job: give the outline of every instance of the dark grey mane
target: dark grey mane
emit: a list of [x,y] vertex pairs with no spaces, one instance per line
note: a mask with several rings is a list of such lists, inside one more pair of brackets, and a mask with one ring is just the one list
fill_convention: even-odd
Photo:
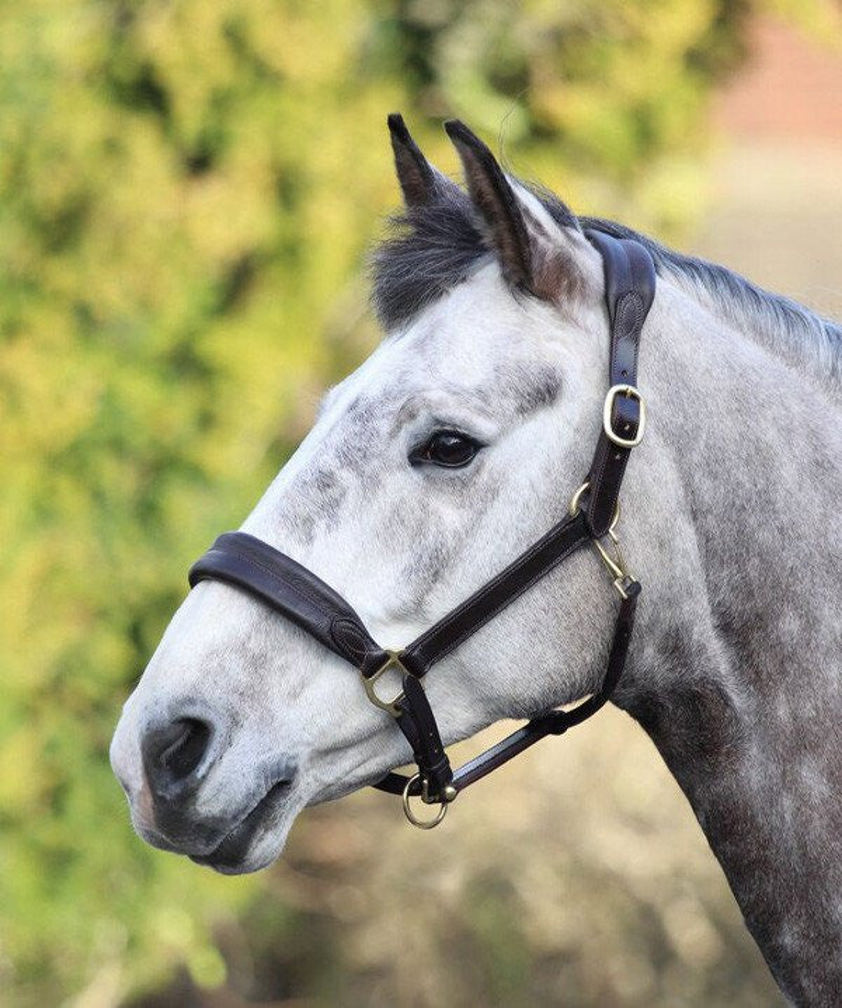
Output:
[[792,299],[767,291],[726,267],[695,257],[676,252],[626,226],[602,219],[582,217],[579,222],[583,228],[593,228],[617,237],[637,240],[651,252],[659,275],[669,274],[681,282],[690,282],[697,291],[707,295],[721,314],[738,328],[749,320],[754,327],[760,326],[774,347],[793,360],[803,361],[807,357],[817,368],[819,377],[839,381],[842,377],[842,326],[818,315]]
[[374,306],[381,324],[388,331],[398,327],[409,320],[453,287],[464,281],[480,259],[488,258],[491,254],[484,244],[467,194],[453,186],[442,190],[440,198],[435,203],[407,208],[405,212],[390,219],[388,236],[375,252],[372,261]]
[[[597,229],[613,236],[638,240],[651,252],[659,275],[669,275],[707,297],[718,311],[733,324],[743,326],[748,322],[789,358],[812,363],[821,379],[839,381],[842,376],[842,326],[819,316],[791,299],[766,291],[726,267],[674,251],[624,225],[600,218],[576,217],[549,192],[529,186],[557,222],[563,226]],[[381,322],[387,330],[398,328],[463,280],[492,254],[483,240],[469,197],[454,185],[443,192],[440,200],[431,205],[411,208],[390,221],[390,233],[374,254],[372,264],[374,305]]]

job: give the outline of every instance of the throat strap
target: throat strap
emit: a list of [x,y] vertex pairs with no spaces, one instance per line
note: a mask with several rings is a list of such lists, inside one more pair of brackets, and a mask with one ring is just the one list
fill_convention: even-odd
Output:
[[[637,601],[642,586],[636,581],[630,580],[625,587],[626,597],[622,599],[615,625],[605,675],[600,689],[572,709],[551,711],[531,719],[528,723],[455,771],[451,783],[456,793],[481,779],[548,735],[560,735],[598,712],[610,699],[623,671],[632,634]],[[411,778],[391,771],[373,787],[394,794],[406,793],[415,796],[422,793],[422,782],[416,777]]]

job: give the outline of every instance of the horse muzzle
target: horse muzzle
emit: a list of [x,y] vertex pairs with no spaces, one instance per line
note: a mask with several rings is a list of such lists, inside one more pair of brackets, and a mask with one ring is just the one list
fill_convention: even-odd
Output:
[[209,718],[187,716],[152,720],[139,733],[139,742],[127,742],[130,726],[119,725],[111,749],[111,764],[127,795],[135,829],[144,840],[159,849],[182,854],[201,864],[229,874],[257,870],[276,856],[260,856],[258,849],[270,846],[269,839],[284,818],[297,774],[295,760],[278,756],[270,765],[255,765],[254,759],[247,761],[229,747],[230,732]]

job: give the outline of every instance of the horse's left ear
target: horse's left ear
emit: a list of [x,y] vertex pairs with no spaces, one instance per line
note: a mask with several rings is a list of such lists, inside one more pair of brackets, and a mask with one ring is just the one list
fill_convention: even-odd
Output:
[[397,176],[407,208],[421,207],[434,203],[444,194],[445,190],[459,188],[431,166],[413,139],[401,115],[395,112],[387,117]]
[[575,251],[574,244],[584,250],[587,245],[574,215],[568,211],[569,219],[562,228],[536,196],[518,183],[511,183],[488,147],[459,120],[445,122],[445,128],[461,159],[469,194],[486,227],[489,242],[498,256],[503,274],[507,282],[548,300],[554,300],[580,290],[585,279]]

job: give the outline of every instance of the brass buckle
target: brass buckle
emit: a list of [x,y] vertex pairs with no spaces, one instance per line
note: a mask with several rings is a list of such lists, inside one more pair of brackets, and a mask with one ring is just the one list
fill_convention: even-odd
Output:
[[[439,808],[434,818],[426,820],[418,819],[413,812],[410,803],[410,790],[415,783],[422,778],[421,773],[417,773],[407,780],[402,796],[403,810],[408,821],[418,828],[426,830],[434,828],[441,823],[445,816],[449,802],[455,798],[457,793],[456,789],[450,786],[445,790],[445,794],[439,799]],[[432,804],[434,800],[429,797],[427,780],[422,780],[421,800],[426,804]]]
[[[609,389],[606,395],[603,408],[603,430],[610,441],[616,445],[625,448],[632,448],[640,444],[643,438],[646,420],[646,408],[644,398],[635,386],[627,384],[616,384]],[[639,401],[640,414],[637,433],[633,439],[624,438],[614,432],[612,425],[612,413],[615,399],[620,394]]]
[[390,700],[384,699],[377,695],[374,686],[381,676],[391,668],[399,669],[403,674],[409,674],[399,657],[398,653],[387,649],[385,652],[388,657],[381,667],[370,676],[361,675],[366,693],[369,699],[374,705],[396,717],[400,717],[402,712],[398,706],[399,702],[404,698],[404,693],[402,689]]

